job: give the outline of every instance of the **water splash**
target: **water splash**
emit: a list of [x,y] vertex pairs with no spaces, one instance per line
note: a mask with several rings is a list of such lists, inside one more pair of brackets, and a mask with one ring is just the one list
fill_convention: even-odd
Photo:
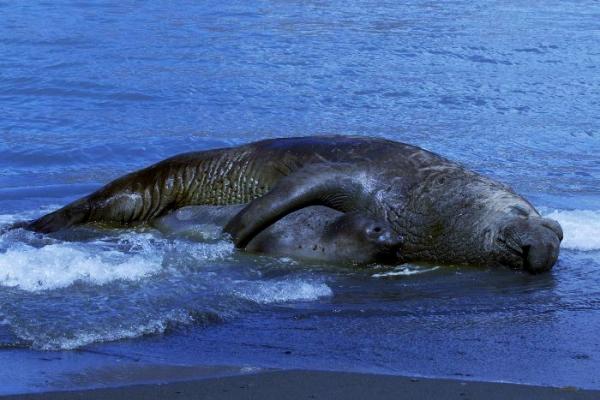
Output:
[[240,289],[236,290],[236,294],[240,297],[249,300],[262,304],[266,304],[293,301],[309,301],[316,300],[323,297],[329,297],[333,295],[331,288],[324,283],[320,282],[312,282],[297,278],[288,280],[272,281],[249,282]]

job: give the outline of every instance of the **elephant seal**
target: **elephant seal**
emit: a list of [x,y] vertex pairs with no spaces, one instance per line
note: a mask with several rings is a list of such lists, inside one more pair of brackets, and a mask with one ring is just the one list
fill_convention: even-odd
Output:
[[190,205],[249,204],[225,226],[238,247],[244,248],[256,234],[287,214],[310,205],[322,205],[344,212],[359,212],[389,223],[404,240],[401,263],[407,261],[446,264],[502,265],[535,273],[548,270],[556,263],[563,231],[556,221],[541,217],[537,210],[526,200],[504,185],[465,168],[441,156],[415,146],[380,138],[337,136],[312,137],[271,139],[234,147],[178,155],[117,179],[97,191],[29,224],[27,228],[41,232],[52,232],[66,227],[88,222],[126,224],[153,219],[171,210]]
[[[312,206],[291,213],[256,235],[246,246],[246,251],[308,260],[359,265],[375,263],[394,263],[397,259],[397,255],[401,248],[402,240],[389,224],[360,213],[342,213],[323,206]],[[232,206],[187,206],[152,221],[151,225],[165,234],[205,239],[206,232],[215,234],[214,228],[218,229],[217,235],[230,219],[243,209],[244,205]]]

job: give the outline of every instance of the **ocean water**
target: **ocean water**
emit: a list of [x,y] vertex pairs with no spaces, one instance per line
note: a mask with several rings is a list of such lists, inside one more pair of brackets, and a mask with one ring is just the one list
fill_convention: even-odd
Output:
[[85,194],[123,174],[180,152],[234,145],[264,138],[337,133],[379,136],[422,146],[512,186],[565,228],[560,260],[550,273],[536,276],[494,268],[458,268],[412,265],[359,269],[314,264],[238,253],[227,240],[208,234],[203,242],[166,237],[150,229],[103,231],[82,228],[76,239],[61,234],[44,235],[18,230],[0,234],[0,394],[112,384],[93,378],[108,367],[230,365],[252,368],[314,368],[600,388],[600,85],[600,5],[595,1],[450,1],[437,4],[423,1],[147,2],[129,1],[0,2],[0,229],[14,221],[36,217]]

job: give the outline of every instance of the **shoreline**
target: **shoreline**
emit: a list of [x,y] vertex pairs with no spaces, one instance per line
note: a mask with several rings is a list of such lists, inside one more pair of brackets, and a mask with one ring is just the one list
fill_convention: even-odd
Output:
[[306,370],[264,370],[259,372],[235,375],[205,377],[161,383],[148,383],[96,389],[70,390],[0,396],[1,400],[7,400],[102,399],[126,400],[149,399],[251,399],[272,400],[287,399],[366,399],[372,400],[403,399],[483,399],[487,400],[522,399],[534,400],[573,399],[600,399],[600,390],[592,390],[569,387],[560,388],[508,383],[486,382],[359,373]]

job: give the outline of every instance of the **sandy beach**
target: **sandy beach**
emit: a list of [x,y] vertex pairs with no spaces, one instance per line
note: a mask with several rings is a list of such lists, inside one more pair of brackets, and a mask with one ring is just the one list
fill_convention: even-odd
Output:
[[113,388],[53,392],[7,396],[0,397],[5,400],[30,399],[46,400],[59,399],[112,399],[116,400],[159,399],[260,399],[264,400],[277,399],[378,399],[483,399],[487,400],[524,399],[530,400],[577,399],[600,399],[600,391],[578,389],[571,387],[557,388],[501,383],[408,377],[338,372],[289,370],[264,372],[247,375],[212,378],[165,383],[143,384]]

